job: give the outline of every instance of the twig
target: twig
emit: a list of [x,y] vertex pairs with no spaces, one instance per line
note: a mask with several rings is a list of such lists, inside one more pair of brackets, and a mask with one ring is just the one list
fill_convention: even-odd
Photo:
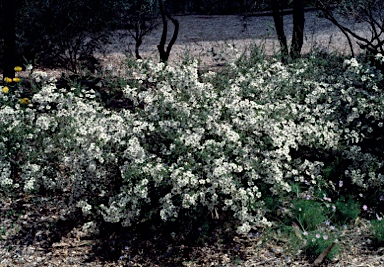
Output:
[[334,247],[335,243],[333,241],[332,244],[323,251],[314,262],[313,266],[319,266],[322,262],[324,259],[332,249]]
[[278,259],[277,257],[275,257],[265,260],[255,263],[255,265],[253,266],[262,265],[264,264],[272,261]]

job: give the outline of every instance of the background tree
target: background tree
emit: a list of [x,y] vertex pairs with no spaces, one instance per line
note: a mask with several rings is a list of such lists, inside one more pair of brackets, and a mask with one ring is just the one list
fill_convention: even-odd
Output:
[[291,49],[290,54],[292,59],[296,59],[296,58],[300,57],[301,51],[303,45],[304,31],[305,18],[304,17],[305,13],[304,12],[304,0],[293,0],[293,29],[292,38]]
[[[13,57],[17,64],[23,64],[26,60],[47,67],[64,67],[76,73],[80,67],[94,69],[98,62],[94,56],[94,52],[103,48],[108,42],[109,33],[121,26],[119,19],[116,15],[126,3],[128,1],[122,0],[71,0],[65,1],[55,0],[35,1],[17,0],[16,20],[17,39],[16,37],[17,57]],[[3,22],[0,26],[3,41],[6,33],[9,37],[11,28],[4,23],[12,24],[10,8],[5,5],[15,5],[14,1],[2,1],[3,8],[2,17]],[[2,52],[6,55],[10,55],[10,53],[4,53],[5,46]],[[6,49],[10,49],[8,45]],[[3,62],[7,59],[3,58]]]
[[3,77],[7,77],[11,78],[15,77],[15,73],[14,68],[16,65],[16,0],[6,0],[2,2],[3,26],[3,38],[4,42],[3,53]]
[[[300,57],[303,44],[305,16],[304,7],[304,0],[293,0],[292,10],[293,18],[293,26],[292,39],[290,53],[290,57],[293,59]],[[282,57],[282,62],[287,62],[288,51],[288,47],[286,37],[284,31],[283,11],[282,10],[285,5],[287,4],[279,0],[271,0],[271,4],[272,10],[275,26],[277,36],[280,44]]]
[[127,29],[132,37],[135,41],[135,49],[134,54],[137,59],[141,59],[139,49],[142,43],[145,36],[151,32],[158,26],[156,12],[156,0],[137,0],[132,2],[127,11],[123,16],[127,17],[128,22]]
[[[161,17],[163,26],[162,33],[159,45],[157,46],[160,56],[160,62],[164,62],[168,61],[171,49],[175,42],[176,42],[179,30],[179,22],[174,18],[170,15],[164,6],[164,4],[163,0],[158,0]],[[174,30],[170,41],[166,48],[165,48],[168,29],[168,23],[167,19],[168,19],[172,22],[174,26]]]
[[[70,0],[66,1],[56,0],[32,1],[18,0],[24,4],[18,4],[17,15],[18,19],[16,25],[18,34],[16,40],[18,49],[17,63],[22,64],[27,62],[50,68],[61,67],[76,73],[85,68],[94,72],[98,65],[98,61],[95,55],[96,51],[102,53],[109,41],[109,34],[119,29],[126,29],[135,41],[135,57],[140,58],[139,48],[143,41],[144,36],[154,29],[157,25],[157,14],[162,10],[163,33],[158,47],[162,61],[168,60],[171,49],[177,38],[179,26],[177,20],[170,16],[167,8],[176,1],[167,2],[166,8],[163,1],[153,0],[135,0],[131,1],[121,0]],[[165,47],[168,28],[168,19],[174,24],[175,29],[169,44]],[[8,19],[11,13],[6,11],[2,19],[12,25],[12,20]],[[11,29],[15,27],[6,27],[3,23],[0,27],[3,37],[6,29]],[[7,52],[8,59],[16,60],[14,55],[11,59],[11,53]],[[7,3],[13,4],[13,1],[7,1]],[[192,1],[186,1],[190,6]],[[11,47],[7,45],[8,52]],[[6,32],[9,37],[10,32]]]
[[[352,55],[354,55],[351,38],[355,38],[360,48],[366,51],[368,56],[372,57],[379,53],[384,54],[384,1],[380,0],[345,0],[341,1],[317,0],[312,3],[321,10],[321,15],[330,21],[340,29],[348,39]],[[337,16],[358,22],[363,22],[367,24],[369,29],[370,35],[368,38],[366,36],[353,31],[351,27],[340,21]],[[383,65],[381,65],[381,69],[383,70]]]
[[35,57],[39,59],[40,63],[48,67],[63,67],[75,73],[81,68],[93,69],[97,63],[93,53],[107,43],[109,30],[113,24],[114,8],[113,10],[112,0],[101,1],[81,0],[69,0],[65,1],[57,0],[49,0],[45,1],[27,1],[23,8],[25,12],[20,15],[21,20],[19,26],[21,30],[21,37],[20,42],[23,49],[22,53],[29,60],[35,59],[27,57]]
[[[273,18],[276,32],[280,47],[281,61],[284,63],[288,62],[289,57],[293,59],[300,57],[304,38],[305,12],[304,8],[305,4],[305,0],[288,0],[284,1],[278,0],[258,0],[251,2],[244,0],[242,8],[246,14],[250,11],[259,11],[272,10],[271,14]],[[289,53],[287,39],[284,29],[284,16],[292,13],[293,19],[293,28],[291,45]],[[263,15],[270,15],[264,12]]]
[[271,0],[271,4],[274,22],[276,32],[280,46],[281,55],[281,59],[283,63],[287,63],[288,52],[288,48],[287,41],[284,30],[284,22],[283,18],[282,9],[283,6],[281,1],[277,0]]

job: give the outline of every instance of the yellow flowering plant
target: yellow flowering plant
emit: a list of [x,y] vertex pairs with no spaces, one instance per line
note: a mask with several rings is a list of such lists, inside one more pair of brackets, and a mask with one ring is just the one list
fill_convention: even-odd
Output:
[[[21,95],[21,90],[19,90],[21,79],[20,77],[4,77],[3,79],[4,83],[0,90],[0,106],[5,105],[12,107],[16,104],[18,103],[26,105],[30,104],[30,100]],[[16,73],[16,76],[18,72],[22,71],[22,67],[18,66],[15,66],[14,69]]]
[[21,98],[20,100],[20,104],[23,105],[27,105],[31,103],[31,101],[27,98]]
[[2,88],[2,93],[7,94],[9,91],[9,87],[5,86]]
[[[20,78],[18,77],[11,78],[9,77],[4,77],[5,84],[6,83],[10,83],[14,82],[16,83],[20,82]],[[22,67],[18,66],[16,66],[15,68],[14,66],[14,71],[17,72],[18,72],[22,71]]]
[[4,81],[7,83],[11,83],[13,81],[12,78],[6,77],[5,76]]

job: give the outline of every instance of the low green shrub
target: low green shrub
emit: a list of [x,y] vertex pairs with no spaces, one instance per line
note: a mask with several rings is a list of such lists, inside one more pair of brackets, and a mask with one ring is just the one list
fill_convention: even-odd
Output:
[[341,196],[339,200],[337,200],[335,204],[336,208],[335,219],[342,225],[352,222],[356,219],[357,219],[361,211],[361,209],[362,205],[351,197],[348,195],[346,200],[344,196]]
[[294,207],[293,212],[293,218],[295,218],[301,227],[302,229],[306,229],[308,231],[313,231],[322,223],[323,223],[328,219],[324,213],[324,208],[321,203],[311,200],[296,200],[293,204]]
[[374,237],[377,244],[378,245],[382,246],[384,243],[384,223],[383,218],[378,215],[376,215],[377,217],[377,219],[371,221],[371,230],[373,237]]

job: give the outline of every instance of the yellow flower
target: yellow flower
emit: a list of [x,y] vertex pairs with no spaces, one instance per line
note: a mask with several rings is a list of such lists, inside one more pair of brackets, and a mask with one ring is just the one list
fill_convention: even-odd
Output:
[[9,92],[9,88],[6,86],[5,85],[2,89],[2,92],[6,94],[7,93]]
[[19,77],[15,77],[14,79],[13,77],[13,82],[17,82],[15,83],[20,82],[20,78]]
[[6,83],[11,83],[12,81],[12,79],[7,77],[5,77],[4,80]]
[[18,72],[22,71],[22,67],[18,66],[17,66],[13,69],[17,72]]
[[30,102],[31,101],[27,98],[24,98],[20,99],[20,104],[24,105],[28,105]]

